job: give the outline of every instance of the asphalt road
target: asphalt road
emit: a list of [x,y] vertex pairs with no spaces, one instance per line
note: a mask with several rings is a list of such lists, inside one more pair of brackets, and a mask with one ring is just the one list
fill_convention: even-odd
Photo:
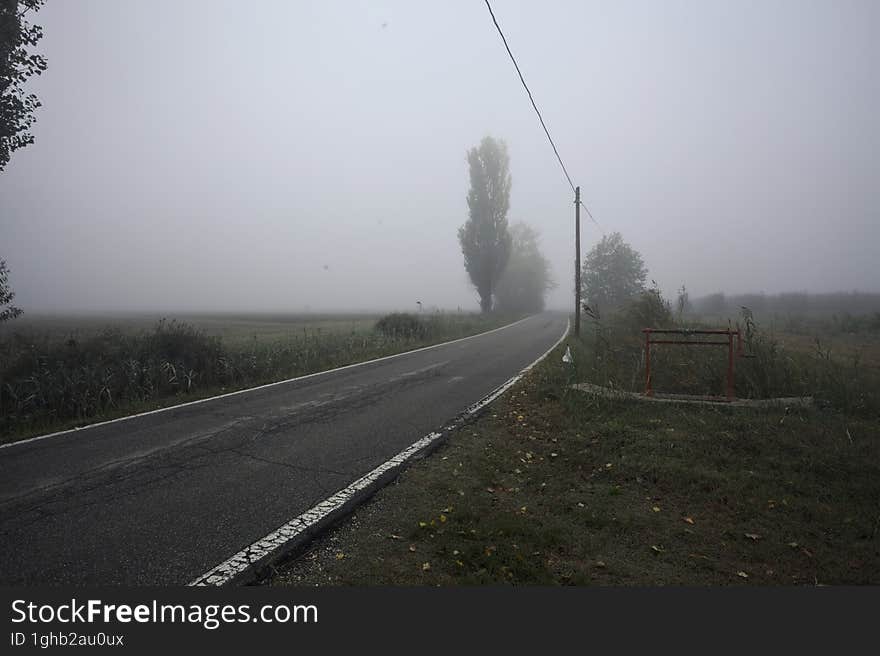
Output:
[[559,339],[567,325],[565,315],[545,313],[492,333],[372,363],[55,436],[0,448],[0,585],[75,584],[183,585],[350,483],[455,416],[534,361]]

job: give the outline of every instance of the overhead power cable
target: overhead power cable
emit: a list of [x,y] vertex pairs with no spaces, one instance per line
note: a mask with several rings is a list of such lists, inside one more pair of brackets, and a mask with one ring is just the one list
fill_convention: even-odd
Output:
[[581,205],[585,210],[587,214],[593,223],[602,230],[604,235],[604,229],[599,223],[593,216],[589,209],[583,202],[584,201],[579,201]]
[[491,6],[489,0],[485,0],[486,5],[496,28],[501,37],[508,54],[519,76],[521,82],[527,93],[530,100],[559,163],[572,190],[574,193],[575,187],[552,138],[530,90],[524,79],[523,75],[509,46],[505,36],[498,23]]
[[[495,26],[502,40],[508,54],[515,68],[521,82],[528,96],[534,110],[538,117],[542,127],[566,178],[573,192],[575,191],[575,186],[571,178],[547,127],[542,115],[526,82],[519,66],[512,52],[505,36],[495,16],[489,0],[485,0],[486,5]],[[594,217],[587,206],[583,201],[579,201],[581,206],[584,208],[591,221],[605,233],[604,229]]]

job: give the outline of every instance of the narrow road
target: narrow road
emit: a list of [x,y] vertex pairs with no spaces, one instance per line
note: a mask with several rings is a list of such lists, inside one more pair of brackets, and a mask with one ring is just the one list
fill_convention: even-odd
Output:
[[0,448],[0,585],[85,584],[182,585],[345,486],[454,417],[535,360],[559,339],[567,325],[565,315],[546,313],[490,333],[433,348],[234,395]]

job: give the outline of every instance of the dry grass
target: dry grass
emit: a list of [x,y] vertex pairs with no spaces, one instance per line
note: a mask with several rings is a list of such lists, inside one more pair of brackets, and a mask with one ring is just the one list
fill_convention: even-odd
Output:
[[107,326],[73,317],[67,325],[53,319],[40,330],[7,330],[0,342],[0,439],[8,440],[76,426],[347,365],[485,331],[512,321],[511,316],[429,313],[416,319],[418,333],[388,335],[374,329],[376,320],[363,317],[237,317],[224,324],[221,318],[211,318],[212,333],[186,322],[160,320],[149,329],[142,328],[143,317]]
[[[453,435],[446,446],[410,469],[339,526],[276,571],[272,585],[481,585],[485,584],[738,585],[880,584],[880,428],[877,417],[850,416],[831,409],[764,410],[662,406],[598,399],[567,390],[575,375],[560,363],[557,351],[477,420]],[[588,345],[572,343],[576,360],[590,359]]]

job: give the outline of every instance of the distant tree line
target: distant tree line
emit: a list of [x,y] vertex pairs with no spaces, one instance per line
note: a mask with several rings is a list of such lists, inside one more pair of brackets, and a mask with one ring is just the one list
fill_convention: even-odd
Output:
[[700,315],[717,316],[738,315],[742,307],[746,307],[756,314],[798,315],[803,316],[866,315],[880,312],[880,293],[852,291],[827,293],[789,292],[774,294],[755,293],[737,294],[726,294],[719,292],[696,298],[691,301],[693,312]]
[[[631,306],[634,301],[658,307],[657,302],[666,303],[671,311],[679,317],[694,315],[709,319],[724,319],[740,317],[744,308],[756,316],[821,317],[835,318],[843,331],[848,328],[859,329],[865,322],[848,322],[848,317],[869,317],[868,328],[880,319],[880,293],[858,291],[826,293],[788,292],[773,294],[758,293],[730,294],[719,292],[692,299],[684,284],[679,288],[674,305],[662,299],[655,283],[649,288],[646,284],[648,273],[641,255],[626,242],[618,232],[603,237],[585,258],[581,273],[585,312],[593,316]],[[645,298],[645,293],[655,295],[654,299]]]

